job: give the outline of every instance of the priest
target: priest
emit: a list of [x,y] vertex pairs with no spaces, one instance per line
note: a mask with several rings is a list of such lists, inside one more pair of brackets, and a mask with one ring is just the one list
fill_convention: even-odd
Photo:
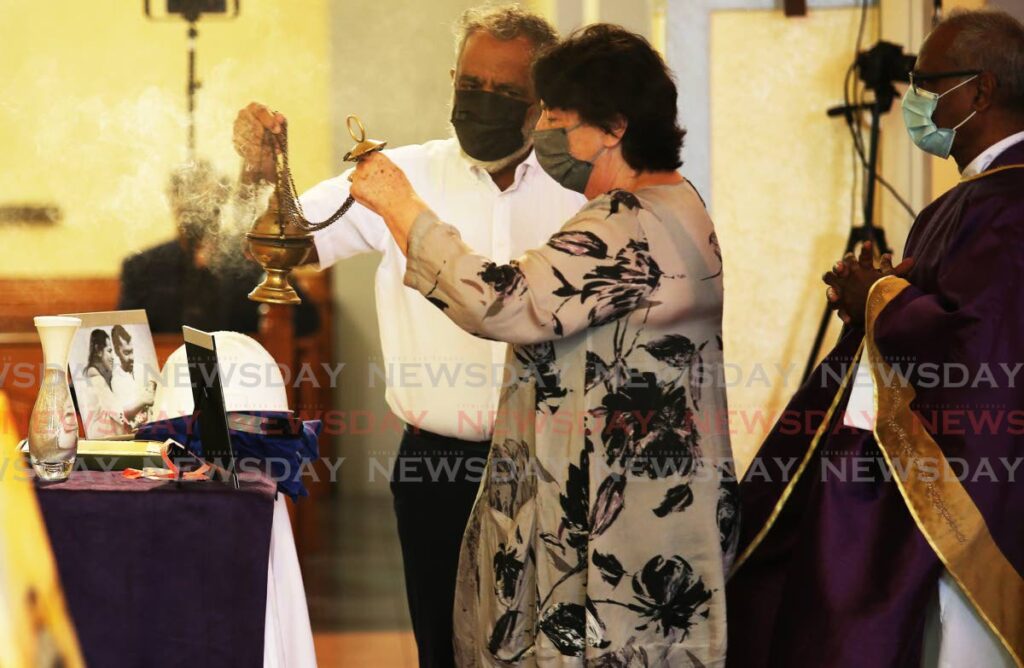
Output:
[[869,244],[857,258],[848,255],[825,276],[828,298],[846,324],[839,342],[795,396],[748,469],[740,486],[743,522],[740,551],[728,585],[730,668],[885,668],[931,666],[1024,666],[1024,480],[1024,354],[1024,26],[1004,13],[981,11],[953,13],[933,30],[922,47],[902,107],[908,131],[917,147],[944,158],[953,156],[962,174],[961,182],[918,215],[905,246],[905,261],[893,269],[888,257],[876,268]]

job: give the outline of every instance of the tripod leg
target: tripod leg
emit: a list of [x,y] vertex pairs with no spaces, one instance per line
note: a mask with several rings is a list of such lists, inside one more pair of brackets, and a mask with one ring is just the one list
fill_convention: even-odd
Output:
[[[858,242],[872,241],[879,254],[890,253],[883,229],[874,225],[874,215],[877,173],[877,161],[880,132],[880,116],[889,110],[896,92],[889,83],[888,88],[876,89],[876,102],[871,106],[872,122],[870,134],[869,153],[865,166],[864,206],[863,210],[864,224],[851,229],[843,255],[854,251]],[[805,369],[801,384],[807,380],[813,370],[828,328],[831,311],[826,305]]]
[[811,351],[809,355],[801,381],[801,386],[809,378],[816,364],[817,358],[820,351],[829,326],[832,313],[831,309],[826,306],[820,322]]
[[[832,312],[828,305],[826,304],[805,368],[801,383],[806,382],[814,368],[829,326],[829,322]],[[843,255],[854,252],[858,242],[862,242],[868,239],[869,230],[862,226],[855,226],[850,231]]]

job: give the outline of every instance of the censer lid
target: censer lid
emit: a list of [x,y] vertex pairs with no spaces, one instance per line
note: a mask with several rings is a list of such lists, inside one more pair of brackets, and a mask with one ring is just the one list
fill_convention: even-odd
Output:
[[[383,149],[387,145],[387,141],[382,141],[371,139],[367,139],[365,129],[359,118],[354,115],[349,115],[346,120],[347,128],[352,139],[356,142],[355,146],[346,153],[343,159],[350,162],[355,162],[364,156],[372,152]],[[353,121],[355,124],[355,129],[353,126]]]

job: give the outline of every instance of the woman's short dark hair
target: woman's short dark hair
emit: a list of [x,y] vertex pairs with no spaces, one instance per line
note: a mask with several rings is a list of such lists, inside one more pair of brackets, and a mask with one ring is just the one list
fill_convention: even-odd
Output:
[[623,157],[632,169],[650,171],[676,170],[682,163],[680,156],[685,131],[677,123],[677,91],[671,75],[661,57],[643,37],[616,25],[595,24],[577,31],[542,54],[534,64],[534,80],[539,98],[547,107],[575,111],[585,123],[609,131],[622,119],[628,124],[622,140]]

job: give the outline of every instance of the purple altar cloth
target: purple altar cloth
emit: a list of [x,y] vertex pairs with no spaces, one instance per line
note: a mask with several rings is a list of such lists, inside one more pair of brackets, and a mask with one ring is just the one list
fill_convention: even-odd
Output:
[[104,668],[225,667],[259,668],[263,663],[268,564],[275,484],[259,474],[240,476],[241,490],[213,481],[177,483],[124,479],[120,472],[74,471],[68,481],[58,484],[37,484],[38,496],[69,608],[87,664]]

